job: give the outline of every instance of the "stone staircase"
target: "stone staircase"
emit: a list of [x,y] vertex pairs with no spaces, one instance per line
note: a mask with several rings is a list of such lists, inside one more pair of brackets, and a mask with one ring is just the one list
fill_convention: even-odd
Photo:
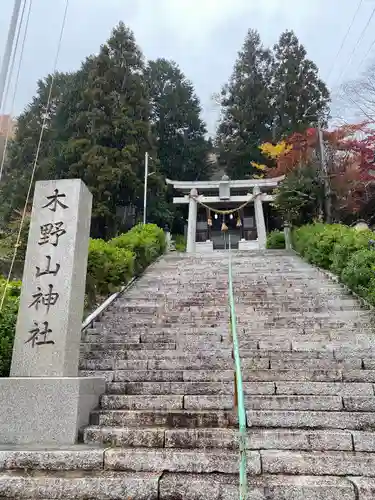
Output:
[[[107,379],[107,387],[99,408],[92,412],[90,425],[82,431],[81,444],[73,448],[56,450],[0,451],[0,499],[139,500],[238,500],[238,435],[237,414],[233,407],[234,377],[227,300],[228,253],[215,252],[209,255],[194,256],[171,254],[149,268],[143,277],[108,310],[102,321],[82,335],[81,376],[101,375]],[[233,253],[234,284],[247,418],[248,500],[373,500],[375,496],[375,338],[371,328],[372,312],[364,309],[338,285],[293,255],[278,251],[259,253]]]

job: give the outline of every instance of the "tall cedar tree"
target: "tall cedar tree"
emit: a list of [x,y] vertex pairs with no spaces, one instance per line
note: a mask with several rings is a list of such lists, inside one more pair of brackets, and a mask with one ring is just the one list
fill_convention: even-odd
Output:
[[0,188],[0,218],[3,224],[7,222],[15,216],[15,211],[23,210],[31,177],[43,122],[46,120],[38,157],[38,161],[34,180],[54,178],[55,176],[52,158],[58,134],[54,123],[57,110],[61,103],[65,91],[72,84],[74,75],[66,73],[55,73],[48,116],[46,110],[52,75],[48,75],[45,79],[37,81],[37,93],[30,103],[17,119],[17,127],[14,140],[9,143],[8,153]]
[[[150,108],[144,74],[145,69],[142,54],[135,41],[134,34],[121,22],[113,31],[107,43],[102,46],[98,55],[88,58],[77,75],[77,85],[73,85],[58,113],[56,119],[66,129],[61,132],[62,141],[59,154],[56,158],[56,168],[59,177],[79,177],[86,183],[93,194],[93,208],[92,235],[106,238],[116,233],[116,207],[134,204],[140,209],[143,204],[144,155],[147,150],[153,155],[150,130]],[[160,176],[154,176],[149,182],[155,186],[154,192],[161,189]]]
[[[144,157],[146,150],[153,156],[152,139],[150,131],[150,107],[145,78],[143,56],[135,41],[133,33],[121,22],[113,31],[107,43],[102,46],[99,53],[86,59],[80,70],[72,74],[57,74],[53,88],[53,102],[49,113],[39,158],[36,179],[71,178],[81,178],[93,193],[92,236],[106,238],[112,236],[117,229],[116,207],[135,204],[141,211],[143,204]],[[50,77],[39,83],[37,95],[19,119],[16,137],[10,149],[10,158],[0,196],[9,203],[1,203],[10,212],[23,206],[31,173],[43,117],[45,113]],[[165,190],[161,176],[157,174],[149,178],[150,204]]]
[[255,171],[249,162],[268,163],[257,146],[271,139],[271,132],[272,118],[270,102],[271,94],[269,89],[271,57],[270,52],[263,47],[259,33],[254,30],[249,30],[242,49],[239,53],[230,82],[223,89],[221,95],[221,101],[223,117],[219,125],[217,135],[217,141],[220,163],[224,165],[228,175],[232,178],[245,178],[251,176]]
[[320,116],[324,122],[328,114],[329,92],[324,82],[319,78],[317,66],[310,60],[306,58],[306,51],[293,31],[285,31],[280,37],[278,42],[274,47],[272,70],[272,106],[276,113],[274,120],[274,139],[278,140],[296,132],[301,132],[307,128],[317,124]]
[[176,63],[163,59],[158,59],[149,63],[147,72],[152,110],[152,129],[156,140],[158,157],[160,161],[160,169],[165,177],[176,180],[205,180],[209,178],[212,172],[208,157],[211,147],[210,143],[205,139],[206,129],[204,124],[200,117],[201,109],[198,97],[195,94],[192,83],[186,78]]

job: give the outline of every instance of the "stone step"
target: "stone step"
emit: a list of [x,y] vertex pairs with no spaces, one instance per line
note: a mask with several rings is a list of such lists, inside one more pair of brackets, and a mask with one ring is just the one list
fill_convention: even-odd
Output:
[[[105,410],[141,410],[145,409],[154,410],[176,410],[180,409],[193,410],[230,410],[234,409],[234,395],[186,395],[155,395],[151,396],[137,395],[103,395],[101,398],[101,408]],[[292,410],[315,411],[375,411],[375,397],[369,398],[343,398],[339,396],[271,396],[245,395],[245,408],[251,410]]]
[[[88,426],[84,432],[84,443],[91,444],[121,447],[131,447],[201,449],[223,448],[234,450],[238,450],[238,429],[207,428],[187,429],[168,429],[161,427],[151,427],[142,429],[129,427],[120,428],[93,426]],[[266,449],[320,451],[353,451],[353,433],[358,444],[356,451],[374,451],[374,448],[365,450],[363,445],[368,438],[368,433],[328,430],[272,429],[247,429],[246,448],[254,450]]]
[[320,370],[334,370],[345,369],[349,370],[362,368],[362,360],[359,358],[349,358],[343,361],[326,359],[312,359],[286,360],[282,358],[278,359],[270,359],[270,369],[293,370],[313,370],[311,369]]
[[[136,382],[114,382],[107,385],[106,394],[141,394],[145,395],[182,394],[188,394],[192,395],[203,394],[207,395],[214,394],[222,394],[233,395],[234,391],[234,373],[230,372],[227,382]],[[271,382],[257,383],[246,382],[243,384],[244,394],[275,394],[275,384]]]
[[[234,451],[219,449],[198,449],[194,450],[184,449],[179,449],[121,448],[114,448],[106,450],[104,458],[104,465],[107,470],[120,471],[148,472],[159,471],[201,473],[213,473],[217,472],[227,474],[238,474],[239,468],[239,454]],[[247,472],[250,474],[261,474],[260,454],[255,451],[247,451]]]
[[144,333],[140,335],[140,340],[142,343],[157,342],[174,342],[178,343],[203,342],[207,341],[212,342],[216,341],[221,343],[223,334],[215,332],[210,332],[198,334],[194,335],[194,334],[173,333],[165,331],[166,332],[156,332]]
[[306,381],[317,382],[338,382],[343,380],[343,375],[344,371],[332,369],[332,370],[306,369],[294,370],[283,369],[277,370],[252,370],[242,369],[243,381],[298,381],[302,382]]
[[[339,396],[263,396],[253,395],[249,396],[245,395],[245,408],[251,410],[293,410],[316,411],[338,411],[343,409],[343,399]],[[223,395],[218,396],[208,395],[184,395],[183,406],[186,410],[233,409],[234,405],[233,396]],[[356,404],[361,405],[365,408],[371,403],[375,403],[375,397],[370,400],[363,401],[362,399]],[[349,412],[356,406],[355,398],[350,398],[353,400],[347,403]]]
[[81,344],[81,352],[89,355],[96,356],[94,355],[103,356],[103,352],[109,354],[115,355],[119,352],[133,351],[151,351],[150,357],[152,357],[152,351],[176,350],[176,343],[169,343],[161,342],[147,343],[133,342],[135,343],[117,342],[106,342],[102,340],[99,342],[89,342]]
[[[211,372],[211,377],[214,381],[203,381],[181,382],[184,378],[184,372],[177,372],[176,375],[180,381],[174,382],[165,382],[161,381],[155,382],[115,382],[107,384],[107,394],[188,394],[192,395],[199,394],[232,394],[234,375],[232,371],[225,372]],[[305,382],[301,383],[297,382],[243,382],[244,394],[310,395],[374,397],[374,387],[372,384],[360,383],[345,383],[335,382],[331,383],[321,382]],[[103,373],[113,375],[115,372],[88,372],[87,376],[97,376]],[[191,377],[192,372],[185,372]]]
[[375,382],[375,370],[351,370],[349,371],[343,372],[343,379],[344,381],[353,382]]
[[[164,448],[166,428],[160,427],[145,427],[141,428],[131,427],[118,427],[96,426],[92,425],[85,428],[83,436],[84,443],[89,444],[102,445],[116,447],[120,447],[159,448]],[[223,432],[227,429],[219,429]]]
[[[233,360],[212,360],[205,365],[204,360],[198,359],[189,365],[187,361],[182,362],[155,360],[148,360],[147,364],[148,370],[116,369],[114,381],[177,381],[182,380],[180,375],[182,371],[184,381],[205,381],[228,380],[231,369],[233,370]],[[343,381],[354,382],[375,382],[375,371],[370,372],[363,370],[350,374],[341,369],[323,370],[314,369],[308,370],[286,370],[252,369],[259,362],[256,360],[242,360],[242,375],[243,381],[254,382],[264,382],[268,381],[279,382],[287,381],[316,382],[339,382]],[[112,370],[114,363],[99,362],[81,363],[80,366],[90,370]],[[128,367],[126,363],[120,367]]]
[[[246,448],[256,450],[268,449],[293,450],[316,450],[320,451],[329,450],[353,451],[352,434],[346,431],[319,430],[279,429],[248,429],[246,436]],[[165,430],[165,447],[180,448],[221,448],[238,449],[238,436],[239,434],[237,429],[214,429],[169,429]]]
[[[212,410],[187,410],[142,410],[98,410],[91,412],[91,425],[120,426],[132,426],[143,425],[148,426],[195,427],[230,427],[237,418],[234,411],[222,409]],[[248,427],[255,427],[306,428],[327,429],[325,428],[360,430],[365,430],[373,428],[375,424],[375,413],[363,411],[333,411],[267,410],[247,410]]]
[[242,377],[244,381],[294,381],[329,382],[342,381],[343,377],[343,371],[339,369],[324,370],[316,369],[303,369],[297,370],[279,369],[251,370],[247,369],[242,366]]
[[[167,343],[186,344],[193,343],[199,345],[212,345],[219,344],[219,346],[226,342],[231,342],[229,327],[223,332],[190,333],[185,331],[171,331],[166,329],[162,331],[152,331],[145,333],[136,334],[132,333],[132,337],[128,338],[135,338],[131,342],[151,343],[160,342]],[[300,339],[307,336],[309,340],[320,340],[325,339],[329,340],[333,334],[343,336],[347,334],[349,339],[353,336],[353,332],[349,331],[336,330],[324,331],[312,331],[308,333],[299,330],[283,329],[259,331],[254,331],[247,327],[244,331],[239,331],[239,344],[242,348],[247,343],[252,340],[264,340],[271,341],[274,339],[286,339],[292,341],[302,340]],[[93,341],[106,341],[113,338],[113,342],[127,342],[128,334],[114,333],[105,335],[100,333],[92,334]]]
[[121,427],[177,427],[189,428],[204,427],[213,427],[226,428],[236,426],[238,421],[237,412],[221,410],[213,411],[206,411],[166,410],[153,411],[153,410],[95,410],[91,412],[90,421],[90,425]]
[[[115,342],[136,343],[140,343],[140,334],[127,332],[123,333],[117,332],[119,333],[98,332],[92,329],[87,329],[82,333],[81,338],[81,343],[83,344],[87,343],[106,342]],[[155,338],[155,342],[159,341]]]
[[102,409],[114,410],[118,409],[133,410],[141,410],[145,409],[150,410],[176,410],[184,408],[184,396],[182,395],[125,395],[103,395],[101,398],[100,405]]
[[[225,381],[229,382],[234,380],[234,370],[199,370],[195,369],[185,370],[177,370],[171,369],[135,370],[129,369],[127,370],[116,370],[113,381],[118,382],[211,382]],[[317,371],[297,371],[249,370],[244,370],[242,376],[244,382],[272,382],[281,380],[288,381],[294,381],[300,379],[302,381],[342,381],[342,376],[340,371],[331,372]]]
[[303,340],[297,341],[292,342],[292,350],[296,350],[300,351],[314,349],[312,350],[333,351],[340,351],[345,350],[349,352],[356,347],[368,352],[370,358],[374,351],[374,339],[369,338],[369,340],[360,340],[356,343],[353,342],[353,340],[349,340],[345,341],[345,339],[337,341],[336,340],[329,342],[316,342],[307,340]]
[[115,372],[112,370],[80,370],[79,372],[79,376],[82,377],[100,377],[104,378],[107,382],[112,382],[114,375]]
[[[338,370],[329,371],[315,370],[247,370],[242,368],[242,377],[244,382],[264,382],[293,381],[328,382],[342,381],[342,372]],[[206,381],[229,380],[230,375],[230,371],[210,370],[191,370],[183,370],[183,381]],[[158,373],[156,369],[153,373]]]
[[180,370],[119,370],[115,371],[114,381],[119,382],[143,382],[171,382],[173,381],[178,382],[184,380],[183,375],[184,371]]
[[192,353],[190,353],[185,349],[180,348],[179,350],[173,349],[168,349],[150,350],[146,349],[142,350],[105,350],[82,353],[82,359],[99,359],[114,358],[118,360],[143,359],[153,361],[173,361],[177,363],[192,362],[199,360],[210,362],[213,362],[218,359],[219,361],[226,360],[230,360],[232,357],[232,349],[227,346],[220,348],[203,350]]
[[[263,475],[258,477],[248,476],[249,493],[247,499],[254,500],[373,500],[373,497],[357,497],[353,483],[360,484],[361,492],[367,492],[375,491],[374,481],[370,478],[356,479],[350,479],[328,476],[311,476]],[[160,480],[159,489],[159,500],[235,500],[239,498],[238,477],[234,476],[209,474],[204,475],[164,473]]]
[[329,475],[342,476],[360,476],[375,477],[375,454],[371,453],[340,451],[324,451],[326,452],[314,451],[310,452],[302,451],[261,450],[262,471],[265,473],[274,474]]
[[142,472],[138,473],[130,472],[117,472],[100,470],[84,473],[78,471],[63,475],[46,471],[41,472],[28,469],[23,472],[15,471],[0,472],[0,499],[15,500],[53,500],[57,499],[72,500],[85,500],[89,499],[102,500],[122,500],[126,498],[131,498],[139,500],[158,500],[159,481],[161,473]]
[[[132,318],[115,315],[107,318],[104,322],[97,323],[93,333],[122,333],[126,335],[129,331],[133,333],[145,333],[157,330],[161,331],[168,330],[176,330],[187,331],[191,329],[195,329],[199,331],[206,330],[227,331],[229,318],[227,317],[220,320],[220,321],[207,318],[197,318],[194,320],[189,320],[176,317],[173,321],[155,317],[151,318]],[[220,306],[227,308],[227,305]]]
[[[231,351],[224,353],[219,351],[215,356],[215,354],[209,357],[198,357],[195,355],[187,355],[179,357],[167,359],[148,359],[148,370],[169,370],[174,369],[181,370],[228,370],[233,369],[234,365]],[[241,363],[242,370],[251,372],[260,369],[269,369],[269,362],[267,358],[242,358]]]
[[[346,347],[342,344],[333,346],[319,351],[315,350],[311,352],[305,349],[305,342],[301,345],[303,350],[291,350],[292,346],[297,344],[291,339],[267,338],[267,336],[251,339],[250,334],[247,342],[240,342],[240,354],[245,363],[248,358],[265,358],[269,355],[274,361],[270,367],[277,368],[283,368],[283,363],[294,361],[294,368],[299,369],[298,361],[305,359],[314,359],[305,366],[308,367],[325,369],[335,366],[353,370],[362,368],[366,359],[369,370],[375,366],[373,350],[360,350],[357,356],[354,351],[349,357]],[[152,343],[114,344],[97,342],[96,344],[88,343],[81,344],[81,359],[104,359],[108,358],[125,359],[143,359],[158,360],[175,359],[188,360],[199,357],[215,358],[230,358],[233,347],[229,340],[225,339],[221,342],[180,342],[177,338],[175,343]],[[303,352],[309,353],[303,357]],[[333,359],[337,352],[337,359]],[[302,343],[299,339],[298,346]],[[292,362],[289,368],[293,368]],[[328,360],[332,361],[331,366]],[[320,356],[316,353],[320,352]]]
[[[359,350],[352,352],[350,356],[347,350],[343,349],[332,351],[294,351],[272,350],[272,346],[275,350],[275,345],[271,346],[267,341],[254,342],[263,346],[263,348],[240,348],[240,354],[241,358],[246,363],[248,358],[266,358],[274,361],[274,367],[279,362],[293,361],[297,362],[302,360],[309,359],[315,360],[317,359],[329,361],[333,363],[337,363],[341,366],[355,367],[354,368],[361,367],[362,363],[366,363],[369,369],[375,365],[375,360],[372,356],[374,352],[367,350]],[[224,343],[221,347],[216,349],[210,348],[203,350],[200,347],[193,344],[194,353],[183,347],[171,350],[150,350],[146,349],[142,350],[122,350],[110,352],[103,354],[103,351],[82,353],[81,358],[89,360],[112,358],[121,359],[142,359],[161,360],[172,359],[191,360],[199,358],[213,358],[217,357],[227,359],[231,358],[232,354],[232,347]],[[317,361],[308,362],[313,366]]]
[[[16,479],[20,477],[16,472],[31,468],[36,476],[35,471],[42,470],[50,472],[55,471],[76,471],[80,470],[95,471],[95,475],[100,477],[103,466],[106,471],[115,471],[152,472],[157,470],[161,471],[199,473],[225,473],[234,474],[238,473],[239,454],[235,451],[216,449],[201,449],[195,450],[170,448],[166,449],[151,448],[131,449],[114,448],[110,449],[87,449],[81,452],[67,450],[9,451],[2,451],[2,471],[0,475],[0,490],[11,478]],[[361,452],[337,451],[308,451],[263,450],[259,452],[249,450],[247,454],[247,470],[249,474],[271,473],[325,475],[357,475],[364,474],[369,477],[375,477],[375,454]]]
[[[267,314],[265,315],[270,321],[277,320],[281,320],[295,318],[303,314],[303,318],[316,319],[333,320],[337,319],[341,322],[343,318],[347,318],[351,319],[356,318],[357,321],[361,319],[370,320],[370,314],[368,311],[357,308],[353,308],[345,310],[336,309],[336,310],[326,307],[325,310],[321,309],[320,311],[308,310],[295,306],[290,309],[280,308],[280,304],[274,303],[274,306],[268,308],[264,311],[262,307],[260,310],[263,314],[266,310]],[[240,306],[239,310],[241,310],[241,306],[246,312],[248,306],[247,304]],[[272,314],[273,308],[276,307],[276,314]]]
[[309,351],[303,350],[305,351],[293,351],[287,352],[280,350],[273,349],[268,347],[269,348],[259,349],[261,348],[249,350],[241,349],[240,354],[241,358],[246,357],[265,357],[271,359],[281,359],[285,361],[296,361],[306,359],[321,359],[334,360],[334,352],[330,351],[311,350]]
[[360,383],[320,382],[283,382],[275,381],[276,390],[276,394],[280,395],[284,394],[297,395],[326,395],[357,396],[366,396],[370,397],[374,395],[374,386],[370,383]]
[[68,470],[87,471],[101,470],[103,466],[103,462],[104,452],[103,448],[83,445],[62,446],[56,447],[45,447],[37,445],[28,445],[25,449],[21,445],[17,446],[3,444],[0,448],[0,471],[7,470],[24,470],[28,469],[33,470],[66,471]]
[[248,427],[281,428],[335,429],[362,430],[369,430],[375,428],[375,412],[369,412],[315,411],[295,411],[273,410],[249,410],[247,413],[247,423]]

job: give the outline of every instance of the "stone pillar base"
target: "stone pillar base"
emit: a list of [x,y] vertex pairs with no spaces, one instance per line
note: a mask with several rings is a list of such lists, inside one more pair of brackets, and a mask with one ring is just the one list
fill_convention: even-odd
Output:
[[259,242],[256,240],[240,240],[238,244],[238,250],[240,251],[244,251],[259,250],[260,248]]
[[291,228],[290,226],[286,224],[284,227],[285,248],[285,249],[289,251],[292,250],[292,241],[291,232]]
[[196,242],[196,252],[198,253],[202,253],[213,252],[213,242],[208,240],[204,242]]
[[58,377],[54,378],[42,377],[11,377],[0,379],[0,444],[30,444],[49,445],[53,444],[70,445],[77,442],[78,432],[83,426],[88,425],[90,412],[98,405],[100,395],[105,391],[105,378],[83,377]]

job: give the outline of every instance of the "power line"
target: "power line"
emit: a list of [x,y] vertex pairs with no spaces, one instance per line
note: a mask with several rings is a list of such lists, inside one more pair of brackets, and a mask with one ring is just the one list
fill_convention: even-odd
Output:
[[359,2],[356,10],[352,18],[352,20],[349,26],[343,39],[340,47],[338,51],[334,60],[333,64],[332,64],[327,77],[327,81],[328,81],[336,62],[344,46],[350,32],[353,26],[363,2],[363,0],[359,0]]
[[338,78],[337,78],[334,86],[336,86],[339,81],[340,81],[344,74],[353,57],[356,50],[363,38],[369,26],[371,21],[375,14],[375,7],[374,7],[370,16],[359,37],[356,42],[352,51],[349,58],[348,62],[344,67]]
[[351,96],[347,95],[348,99],[359,109],[360,109],[363,114],[370,120],[373,122],[374,122],[374,118],[369,115],[354,99],[353,100]]
[[[361,96],[361,95],[355,88],[351,88],[350,91],[355,93],[361,100],[363,100],[363,96]],[[368,103],[365,103],[365,105],[367,108],[368,109],[374,113],[375,113],[375,109],[371,107]],[[352,97],[352,101],[355,102],[353,98]]]
[[20,224],[12,259],[6,282],[0,304],[0,311],[2,310],[13,269],[17,254],[24,222],[31,193],[41,147],[41,145],[46,124],[48,113],[50,106],[54,81],[63,37],[68,12],[69,0],[66,0],[65,9],[62,22],[58,44],[53,67],[46,107],[42,122],[40,134],[33,166],[30,180],[23,211]]
[[362,59],[357,69],[358,73],[359,71],[359,70],[362,66],[365,61],[369,55],[372,49],[375,45],[375,39],[374,39],[371,44],[368,50],[365,55]]
[[[10,122],[12,120],[14,113],[15,100],[17,92],[24,51],[25,45],[28,29],[31,11],[33,0],[30,0],[25,26],[25,29],[22,42],[16,78],[9,118]],[[7,151],[11,127],[8,125],[5,143],[3,152],[2,157],[0,169],[0,184],[2,178],[4,165]],[[20,26],[15,47],[10,74],[12,74],[14,65],[17,48],[23,20],[24,11],[25,9],[23,9],[21,17]],[[8,82],[8,86],[6,92],[5,91],[6,99],[3,101],[6,102],[7,98],[7,94],[10,86],[11,78],[9,78]],[[25,2],[24,7],[25,8],[26,4]]]

